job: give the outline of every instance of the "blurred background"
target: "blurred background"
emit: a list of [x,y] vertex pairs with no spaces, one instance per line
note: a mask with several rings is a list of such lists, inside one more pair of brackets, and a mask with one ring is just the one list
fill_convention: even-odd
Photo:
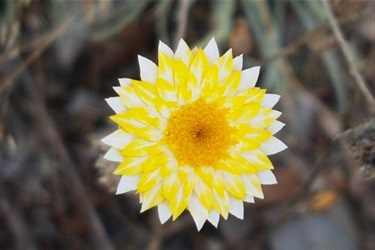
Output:
[[[0,0],[0,249],[283,249],[375,249],[375,109],[375,2],[371,0],[336,0],[323,3],[317,0],[234,1],[194,0],[187,1],[123,0],[84,0],[80,1],[40,0]],[[118,85],[117,79],[125,77],[139,79],[137,53],[157,62],[157,47],[159,39],[174,48],[182,36],[190,46],[203,46],[214,35],[222,53],[231,47],[235,56],[244,54],[244,68],[262,64],[258,85],[282,96],[276,108],[284,113],[279,119],[287,125],[277,136],[290,147],[283,152],[271,157],[279,184],[264,187],[265,199],[245,206],[245,217],[243,221],[230,216],[227,221],[221,220],[217,229],[207,222],[199,234],[189,214],[185,213],[175,221],[160,225],[155,208],[141,214],[137,195],[131,194],[115,196],[118,177],[111,174],[116,166],[102,158],[108,148],[98,140],[116,129],[107,117],[113,113],[103,98],[116,95],[111,87]]]

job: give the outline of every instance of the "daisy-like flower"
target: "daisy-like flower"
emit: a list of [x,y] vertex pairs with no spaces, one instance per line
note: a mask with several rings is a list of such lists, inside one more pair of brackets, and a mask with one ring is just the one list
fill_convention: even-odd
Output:
[[159,43],[158,66],[146,58],[139,56],[141,81],[125,78],[119,79],[120,87],[113,87],[119,96],[105,99],[117,114],[110,117],[118,126],[118,130],[101,140],[112,147],[105,156],[106,159],[120,163],[113,174],[122,176],[117,189],[117,194],[135,190],[140,197],[141,212],[157,206],[161,224],[172,216],[174,221],[186,209],[190,212],[199,231],[207,220],[217,228],[220,215],[226,220],[229,213],[243,220],[244,211],[243,202],[254,202],[254,197],[263,198],[261,184],[273,184],[277,182],[272,172],[273,165],[267,156],[286,149],[286,145],[273,136],[285,125],[277,120],[281,113],[272,109],[279,99],[278,95],[266,94],[266,90],[255,87],[260,67],[255,67],[242,70],[242,55],[234,58],[230,49],[221,58],[214,38],[203,48],[190,49],[182,38],[175,52],[162,42]]

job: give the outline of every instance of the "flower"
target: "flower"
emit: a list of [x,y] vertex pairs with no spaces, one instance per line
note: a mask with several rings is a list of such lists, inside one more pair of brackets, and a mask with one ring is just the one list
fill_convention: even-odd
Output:
[[135,190],[140,197],[141,212],[157,206],[161,224],[172,216],[174,221],[185,209],[190,212],[199,231],[207,220],[217,228],[220,215],[226,220],[229,213],[243,220],[243,202],[254,202],[254,197],[263,198],[261,184],[273,184],[277,182],[272,172],[273,165],[267,156],[286,149],[286,145],[273,136],[285,125],[277,120],[281,113],[271,108],[279,101],[279,96],[274,94],[266,94],[266,90],[254,86],[259,74],[260,66],[242,70],[242,55],[233,58],[231,49],[219,58],[218,47],[213,37],[204,49],[198,47],[191,50],[182,38],[175,52],[162,42],[159,43],[158,65],[139,55],[141,81],[125,78],[119,79],[120,87],[113,87],[119,96],[105,99],[117,114],[109,117],[119,126],[117,130],[101,140],[112,147],[105,156],[106,159],[120,163],[113,174],[122,176],[117,189],[117,194]]

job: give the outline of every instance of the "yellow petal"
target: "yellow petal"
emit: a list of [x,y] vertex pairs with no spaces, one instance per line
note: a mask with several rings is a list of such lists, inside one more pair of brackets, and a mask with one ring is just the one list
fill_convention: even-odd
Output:
[[180,186],[180,182],[176,172],[164,178],[163,183],[162,190],[163,198],[164,196],[167,200],[171,200],[179,188]]
[[216,167],[217,170],[223,170],[230,173],[237,175],[243,174],[246,173],[256,173],[258,170],[250,163],[240,155],[239,154],[236,149],[232,150],[231,149],[230,157],[227,159],[220,162]]
[[174,70],[175,64],[173,59],[171,58],[166,54],[162,52],[159,52],[158,57],[159,64],[158,69],[158,77],[161,78],[165,79],[167,82],[172,83],[173,83],[174,74]]
[[[181,39],[177,47],[174,57],[175,61],[181,61],[185,64],[188,69],[193,59],[193,54],[189,47],[183,39]],[[178,68],[177,64],[176,66],[176,70]]]
[[174,156],[173,157],[173,153],[168,150],[163,150],[162,156],[161,157],[159,161],[160,163],[159,165],[161,169],[161,176],[164,177],[168,176],[175,172],[177,172],[178,166],[178,164]]
[[207,210],[211,210],[213,203],[213,197],[212,188],[204,183],[200,178],[198,178],[194,189],[199,199],[204,206]]
[[199,98],[200,94],[200,88],[199,86],[200,82],[194,73],[190,73],[189,76],[187,84],[187,91],[184,96],[185,96],[185,98],[186,102],[190,102],[194,101]]
[[232,72],[233,68],[233,60],[232,49],[230,49],[214,63],[217,65],[219,70],[219,81],[220,81],[226,77]]
[[214,65],[209,69],[207,73],[202,80],[201,87],[201,96],[205,98],[211,97],[210,96],[213,90],[218,88],[218,70],[217,66]]
[[213,177],[212,180],[212,186],[215,190],[216,193],[221,197],[225,196],[224,195],[225,190],[224,185],[224,181],[222,171],[218,170],[220,171],[214,171]]
[[225,189],[235,198],[243,200],[246,194],[245,189],[245,187],[240,177],[237,175],[232,174],[227,172],[223,172],[224,181]]
[[134,87],[135,91],[140,98],[147,104],[153,107],[154,99],[157,98],[157,94],[156,85],[147,82],[134,80],[131,80],[131,85]]
[[133,134],[143,138],[147,140],[157,140],[161,138],[161,134],[160,131],[151,126],[144,123],[133,117],[128,113],[122,113],[124,114],[119,114],[111,116],[110,119],[112,120],[119,125],[122,129],[131,134]]
[[210,186],[212,185],[214,171],[213,170],[211,167],[200,167],[195,170],[195,174],[206,184]]
[[265,89],[255,88],[250,88],[252,89],[248,89],[238,94],[240,96],[246,96],[247,98],[246,102],[244,103],[255,102],[260,103],[263,98],[264,98],[266,91]]
[[249,124],[255,127],[258,127],[265,128],[271,125],[281,114],[281,112],[267,108],[265,108],[261,107],[255,117],[252,118],[249,122]]
[[142,173],[142,163],[144,163],[148,158],[148,156],[142,156],[140,157],[125,157],[124,159],[119,166],[115,169],[114,174],[119,175],[136,175]]
[[142,203],[141,212],[143,212],[159,204],[164,200],[162,196],[162,191],[161,184],[158,184],[151,189],[147,191],[140,194],[141,201]]
[[229,211],[229,197],[227,192],[225,190],[224,192],[222,196],[221,196],[217,193],[215,189],[213,191],[213,208],[221,214],[224,219],[227,219]]
[[135,91],[134,87],[130,86],[123,86],[121,87],[114,87],[114,89],[120,97],[122,101],[125,105],[127,108],[140,107],[144,106],[145,104]]
[[174,82],[175,86],[178,86],[178,96],[180,103],[185,103],[186,101],[191,99],[191,94],[189,90],[188,91],[188,86],[187,82],[189,78],[190,73],[187,67],[183,61],[178,61],[175,63],[176,65],[174,77]]
[[234,96],[228,96],[225,103],[225,107],[229,107],[233,111],[235,111],[242,106],[248,103],[252,103],[252,102],[261,104],[260,103],[265,95],[266,91],[265,89],[253,88],[252,89],[248,89]]
[[173,220],[174,220],[187,208],[189,197],[184,195],[184,192],[183,187],[180,187],[179,189],[174,195],[170,201],[170,206]]
[[145,124],[154,126],[155,127],[160,129],[162,123],[161,119],[163,119],[163,118],[154,107],[138,107],[134,108],[130,108],[127,112],[127,116],[135,119]]
[[215,94],[219,97],[220,96],[232,96],[236,93],[240,80],[240,72],[238,71],[234,71],[220,82],[219,87],[214,93]]
[[236,134],[236,138],[242,138],[237,146],[237,148],[241,151],[247,151],[257,149],[261,146],[261,143],[269,139],[272,135],[272,133],[263,128],[261,128],[253,127],[247,124],[241,124],[237,126]]
[[197,179],[198,179],[194,171],[191,167],[186,166],[184,167],[179,167],[178,172],[178,176],[180,180],[180,182],[183,186],[184,195],[186,196],[190,196],[195,186]]
[[162,78],[157,78],[156,84],[158,93],[160,97],[160,98],[168,102],[170,101],[172,102],[176,102],[177,100],[177,92],[174,85],[166,80]]
[[160,153],[160,145],[156,143],[141,139],[135,139],[130,143],[123,149],[120,151],[121,155],[126,156],[140,156]]
[[245,190],[246,194],[256,197],[261,198],[264,198],[261,185],[259,180],[256,174],[245,174],[241,176],[241,178],[245,187]]
[[196,78],[199,86],[203,78],[206,74],[209,68],[209,64],[206,56],[202,49],[200,48],[197,53],[191,65],[190,70],[193,73]]
[[165,161],[165,154],[163,153],[157,153],[159,154],[150,155],[146,162],[143,164],[142,169],[143,172],[149,172],[153,171],[157,169],[161,169],[160,167]]
[[261,107],[260,108],[260,104],[253,102],[249,103],[248,103],[233,111],[229,113],[230,120],[237,123],[246,123],[250,121],[258,113]]
[[253,150],[240,152],[240,155],[245,159],[259,171],[264,170],[268,170],[273,169],[273,167],[272,163],[268,157],[261,151],[257,149],[255,150]]
[[141,193],[149,190],[152,188],[162,180],[161,176],[160,175],[160,169],[157,169],[152,172],[146,172],[142,173],[138,186],[137,193]]

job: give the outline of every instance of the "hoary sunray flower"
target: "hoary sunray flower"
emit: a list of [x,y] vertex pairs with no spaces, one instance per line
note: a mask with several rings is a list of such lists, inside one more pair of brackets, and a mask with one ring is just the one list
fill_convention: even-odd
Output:
[[175,52],[162,42],[159,43],[158,66],[146,58],[139,56],[139,63],[141,80],[123,78],[119,79],[120,87],[113,87],[119,96],[105,99],[117,114],[109,117],[120,127],[101,141],[111,146],[104,158],[120,163],[114,173],[122,176],[117,189],[117,194],[135,190],[140,197],[141,212],[157,206],[161,224],[172,216],[174,221],[185,209],[190,212],[199,231],[207,219],[217,228],[220,215],[227,220],[229,212],[242,220],[244,211],[243,202],[254,202],[254,197],[263,198],[261,184],[275,184],[276,180],[272,172],[273,165],[267,156],[286,149],[286,145],[273,136],[284,124],[276,120],[281,113],[272,109],[279,99],[278,95],[266,94],[266,90],[255,86],[260,68],[256,67],[242,70],[242,56],[233,58],[231,49],[220,57],[216,42],[213,38],[204,49],[198,48],[190,49],[182,38]]

